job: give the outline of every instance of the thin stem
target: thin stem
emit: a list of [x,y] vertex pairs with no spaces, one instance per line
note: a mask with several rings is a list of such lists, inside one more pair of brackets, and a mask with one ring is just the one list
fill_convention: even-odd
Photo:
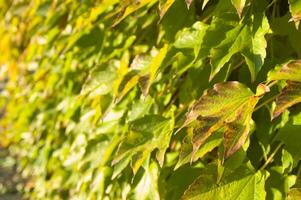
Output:
[[270,155],[267,159],[266,161],[259,170],[262,170],[266,168],[267,166],[272,160],[275,155],[281,147],[282,147],[283,143],[279,143],[275,149]]
[[261,104],[256,107],[255,106],[254,112],[261,108],[267,104],[273,101],[278,95],[274,95],[276,96],[273,96],[265,101]]
[[234,70],[241,66],[244,62],[244,60],[241,60],[241,61],[234,66],[233,66],[232,70]]
[[270,88],[275,85],[276,85],[278,81],[276,80],[271,82],[266,86]]
[[277,0],[273,0],[266,8],[266,10],[270,8],[274,3],[276,3]]

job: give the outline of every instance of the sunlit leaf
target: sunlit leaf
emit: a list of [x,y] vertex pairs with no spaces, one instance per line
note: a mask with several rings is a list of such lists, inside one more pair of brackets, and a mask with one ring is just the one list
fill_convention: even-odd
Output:
[[292,15],[291,21],[294,21],[296,26],[296,28],[298,28],[301,18],[301,2],[297,0],[289,0],[289,5],[290,11]]
[[[166,0],[166,2],[164,2],[161,9],[160,10],[160,18],[162,19],[165,14],[172,5],[173,4],[175,0]],[[160,2],[161,4],[161,1]]]
[[194,57],[196,58],[198,55],[206,32],[209,26],[201,22],[196,22],[192,27],[183,29],[182,31],[177,34],[177,38],[174,44],[175,47],[179,49],[193,49],[194,51]]
[[268,76],[269,80],[287,80],[286,86],[283,88],[279,96],[277,97],[276,102],[276,107],[274,111],[273,116],[274,118],[279,116],[283,111],[292,106],[296,104],[301,102],[301,61],[299,60],[294,60],[296,61],[291,61],[285,64],[281,67],[279,67],[269,73]]
[[142,7],[148,5],[150,5],[156,2],[158,0],[137,0],[139,1],[133,0],[128,0],[124,2],[123,2],[122,6],[123,6],[121,10],[120,11],[118,18],[115,21],[113,26],[117,25],[119,23],[129,15],[131,14]]
[[[175,167],[175,169],[176,169],[185,164],[191,162],[192,153],[193,149],[193,146],[191,142],[192,134],[192,129],[190,129],[189,134],[183,140],[181,145],[181,149],[179,155],[179,159]],[[196,161],[197,159],[202,157],[209,152],[213,150],[213,149],[221,144],[223,139],[222,132],[219,132],[219,133],[211,135],[204,144],[200,146],[196,153],[193,161]]]
[[288,80],[292,81],[301,82],[301,60],[293,60],[295,61],[291,61],[284,65],[275,69],[270,72],[269,71],[268,78],[270,80]]
[[159,166],[154,162],[150,162],[150,161],[144,165],[145,172],[143,176],[137,185],[135,189],[135,198],[137,199],[146,200],[150,199],[155,200],[159,200],[160,198],[158,187],[159,170]]
[[277,96],[276,101],[276,107],[273,114],[273,118],[275,118],[279,116],[283,111],[292,106],[296,104],[301,102],[301,82],[296,82],[288,81],[286,86],[284,87],[279,96]]
[[287,200],[297,200],[301,198],[301,189],[299,188],[291,188],[288,194]]
[[207,4],[210,0],[204,0],[202,5],[202,9],[204,9]]
[[[148,115],[144,117],[136,120],[131,123],[129,133],[125,137],[123,141],[118,149],[117,155],[113,162],[114,164],[119,162],[119,161],[127,156],[133,157],[132,161],[132,165],[134,173],[139,169],[143,162],[147,157],[153,150],[157,149],[164,154],[169,144],[170,139],[173,128],[173,122],[170,120],[165,118],[158,115]],[[162,165],[164,157],[159,161]]]
[[251,116],[255,106],[260,97],[255,95],[252,91],[242,84],[237,82],[227,82],[223,83],[215,84],[213,89],[206,92],[193,106],[186,116],[186,121],[183,126],[186,126],[192,123],[193,131],[192,144],[193,142],[193,155],[192,160],[199,147],[215,132],[222,128],[225,128],[224,140],[225,152],[225,159],[240,148],[244,142],[249,132]]
[[260,14],[256,14],[258,15],[253,16],[253,23],[259,24],[259,27],[249,26],[243,23],[239,23],[236,27],[226,33],[225,39],[217,46],[210,50],[210,54],[212,67],[212,71],[210,77],[213,78],[220,70],[231,58],[235,54],[239,52],[244,56],[249,67],[250,72],[252,80],[255,80],[257,74],[260,70],[266,56],[266,48],[267,44],[264,36],[268,33],[269,29],[269,25],[266,17]]
[[156,77],[156,76],[161,65],[167,53],[168,47],[168,46],[166,43],[159,51],[157,54],[151,61],[145,70],[146,75],[145,75],[142,77],[143,81],[141,81],[142,91],[145,96],[148,94],[150,86]]
[[277,135],[276,140],[279,140],[284,143],[284,148],[288,149],[287,150],[293,157],[297,161],[301,159],[301,153],[299,150],[299,144],[294,141],[299,141],[301,137],[300,138],[301,122],[301,115],[299,112],[299,114],[293,117],[284,127],[280,129]]
[[241,19],[242,12],[244,8],[246,1],[247,0],[231,0],[231,1],[233,5],[236,9],[239,16]]
[[225,177],[218,183],[215,175],[207,173],[200,176],[195,181],[185,192],[181,199],[184,200],[210,199],[215,199],[238,200],[236,199],[245,200],[256,200],[265,199],[266,194],[265,189],[265,179],[263,174],[259,171],[255,173],[242,168],[239,169]]

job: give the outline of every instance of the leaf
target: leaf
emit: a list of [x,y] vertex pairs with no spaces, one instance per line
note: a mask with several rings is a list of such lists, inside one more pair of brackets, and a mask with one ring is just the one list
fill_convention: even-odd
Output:
[[268,80],[272,81],[273,80],[287,80],[287,82],[286,86],[282,89],[281,94],[277,96],[276,101],[276,107],[273,114],[273,118],[275,118],[279,116],[283,111],[292,106],[296,104],[301,102],[301,60],[294,60],[285,64],[281,67],[277,67],[276,69],[269,72],[268,76]]
[[119,15],[113,24],[113,26],[115,26],[121,22],[121,21],[134,12],[139,9],[143,7],[143,6],[155,4],[154,3],[158,1],[156,0],[137,0],[139,1],[133,0],[128,0],[124,2],[123,6],[119,12],[118,13]]
[[297,200],[301,199],[301,189],[299,188],[291,188],[289,191],[288,195],[287,200]]
[[241,22],[231,29],[232,30],[227,31],[224,39],[221,43],[214,47],[210,50],[210,54],[212,69],[210,77],[210,81],[220,70],[231,58],[235,53],[241,52],[245,58],[250,70],[251,76],[252,81],[254,81],[258,72],[259,72],[266,56],[266,48],[267,44],[264,36],[269,32],[269,26],[267,18],[262,14],[257,14],[252,16],[250,22]]
[[277,96],[276,101],[276,105],[275,109],[273,113],[273,118],[275,118],[277,117],[288,108],[296,104],[301,102],[301,82],[296,82],[288,81],[286,86],[283,89],[280,94],[280,95]]
[[[144,160],[148,157],[151,152],[157,148],[159,150],[158,155],[163,155],[168,147],[171,135],[173,128],[173,121],[158,115],[147,115],[130,123],[129,131],[124,138],[118,149],[117,154],[112,163],[115,164],[117,163],[126,157],[132,157],[132,166],[134,174],[138,171]],[[161,156],[159,162],[162,166],[164,159],[165,158]]]
[[119,87],[118,90],[119,94],[118,94],[116,99],[117,101],[117,102],[121,100],[130,90],[136,86],[137,86],[139,80],[139,76],[134,72],[135,73],[130,73],[125,76],[123,81]]
[[150,200],[148,199],[155,200],[160,200],[160,197],[158,187],[159,170],[159,166],[154,162],[148,161],[143,167],[145,170],[143,176],[135,188],[135,199],[144,200]]
[[251,116],[254,108],[260,97],[254,94],[251,90],[241,83],[233,81],[234,82],[228,82],[215,84],[213,89],[208,91],[194,104],[189,112],[188,112],[184,126],[190,125],[194,129],[192,138],[193,148],[192,161],[194,158],[195,154],[201,145],[216,131],[224,127],[224,135],[225,157],[226,158],[232,154],[240,148],[244,142],[248,133],[249,133]]
[[300,132],[301,128],[301,115],[300,113],[297,115],[292,117],[290,121],[282,128],[279,131],[275,140],[278,140],[284,143],[284,147],[293,157],[296,161],[300,160],[301,159],[300,144],[297,142],[295,141],[299,141],[301,140],[301,136]]
[[89,76],[88,79],[85,84],[84,84],[82,89],[81,92],[82,95],[89,95],[89,97],[95,97],[99,95],[102,95],[107,94],[112,91],[113,87],[111,83],[114,82],[115,78],[116,78],[116,74],[113,70],[113,69],[108,68],[103,70],[102,69],[93,71]]
[[132,121],[142,117],[147,114],[151,107],[154,102],[154,100],[149,96],[148,96],[144,99],[140,99],[136,101],[134,101],[130,110],[129,110],[127,119],[130,121]]
[[[175,167],[175,170],[179,168],[181,166],[187,163],[191,162],[191,158],[193,149],[193,146],[191,142],[192,134],[192,129],[189,129],[189,134],[184,138],[182,142],[178,161]],[[194,158],[193,162],[194,162],[199,158],[203,157],[206,154],[211,151],[222,143],[222,138],[223,140],[222,133],[223,132],[219,132],[219,133],[211,135],[206,141],[203,145],[202,144],[195,154]]]
[[142,78],[143,81],[141,83],[142,91],[145,97],[148,94],[149,90],[150,87],[155,78],[162,63],[167,53],[168,47],[168,46],[166,43],[159,51],[149,64],[144,73],[147,73],[147,75],[144,75]]
[[194,55],[195,59],[196,59],[198,55],[206,32],[209,26],[204,23],[200,22],[196,22],[193,26],[189,28],[185,28],[178,33],[177,36],[174,46],[178,49],[193,49],[194,51]]
[[242,12],[246,2],[246,0],[231,0],[231,1],[233,5],[236,9],[239,16],[241,19]]
[[269,81],[278,80],[287,80],[292,81],[301,82],[301,60],[294,60],[285,64],[281,67],[278,67],[274,70],[270,71],[268,75],[268,79]]
[[248,103],[242,106],[237,110],[237,114],[233,120],[225,125],[224,142],[224,158],[227,158],[239,149],[240,149],[246,140],[250,130],[252,112],[258,100],[258,98],[252,98]]
[[202,6],[202,11],[204,9],[207,4],[210,0],[204,0]]
[[263,174],[259,171],[255,173],[245,169],[241,167],[231,174],[223,178],[222,178],[221,182],[217,183],[216,177],[208,172],[203,174],[195,180],[185,192],[181,199],[184,200],[191,200],[206,199],[210,200],[213,199],[236,200],[260,200],[265,199],[266,194],[265,189],[265,179]]
[[247,47],[242,51],[242,55],[243,55],[249,68],[249,69],[251,76],[252,81],[254,81],[261,68],[264,63],[264,59],[266,58],[266,52],[267,42],[265,38],[265,36],[270,30],[269,23],[267,17],[262,13],[257,13],[253,16],[252,17],[252,21],[250,27],[249,33],[251,33],[250,39]]
[[294,21],[297,29],[298,29],[299,24],[301,19],[301,2],[298,0],[289,0],[289,5],[290,11],[292,15],[292,19],[291,17],[290,21]]
[[185,0],[188,10],[189,9],[193,1],[194,0]]
[[[163,5],[161,9],[160,7],[160,19],[162,19],[163,18],[165,14],[172,5],[173,4],[175,0],[166,0]],[[161,4],[161,1],[160,2]]]

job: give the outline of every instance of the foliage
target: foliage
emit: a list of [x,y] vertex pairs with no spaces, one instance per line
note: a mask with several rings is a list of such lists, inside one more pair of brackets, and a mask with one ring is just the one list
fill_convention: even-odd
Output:
[[299,25],[301,18],[301,0],[98,0],[66,1],[34,0],[0,0],[0,9],[0,84],[0,117],[1,145],[9,149],[18,159],[19,170],[27,181],[24,187],[27,197],[34,199],[198,199],[299,199],[301,188],[300,170],[301,94],[301,31]]

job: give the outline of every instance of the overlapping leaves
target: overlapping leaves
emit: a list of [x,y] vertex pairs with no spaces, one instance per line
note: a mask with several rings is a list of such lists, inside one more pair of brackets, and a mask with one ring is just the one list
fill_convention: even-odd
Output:
[[292,106],[296,104],[301,102],[301,61],[299,60],[294,60],[296,61],[291,61],[279,68],[269,73],[269,80],[279,81],[280,80],[287,80],[286,85],[282,90],[279,96],[277,97],[276,102],[276,107],[274,111],[273,117],[276,117],[280,115],[283,111]]
[[[300,33],[289,20],[294,21],[297,27],[300,20],[300,1],[242,0],[167,0],[37,1],[0,1],[0,32],[2,53],[0,57],[0,116],[1,145],[11,145],[10,150],[20,158],[20,168],[29,181],[26,190],[32,199],[152,199],[193,199],[265,199],[298,198],[301,187],[299,173],[300,152],[298,146],[300,123],[300,109],[297,105],[301,100],[301,87],[300,60],[293,60],[280,67],[273,67],[290,59],[300,59],[299,39]],[[188,107],[185,126],[177,135],[173,127],[181,126]],[[277,118],[271,122],[270,115],[272,111]],[[283,90],[279,93],[276,87],[271,87],[276,84]]]
[[244,200],[256,200],[265,199],[266,193],[264,187],[264,176],[261,171],[255,173],[250,170],[246,168],[241,167],[234,172],[229,174],[223,178],[220,182],[217,181],[217,177],[214,171],[208,171],[202,174],[195,181],[185,192],[181,199],[184,200],[210,199],[220,199],[233,200],[237,199]]
[[[213,134],[223,128],[224,136],[224,158],[227,158],[239,149],[244,143],[247,138],[250,129],[251,117],[253,110],[259,99],[268,89],[263,85],[259,85],[258,93],[256,96],[249,88],[238,82],[227,82],[223,83],[215,84],[213,89],[208,90],[193,106],[186,116],[186,120],[183,126],[189,126],[193,128],[193,132],[191,140],[193,145],[192,160],[193,160],[196,153],[201,145]],[[186,151],[185,142],[182,151]]]
[[[190,48],[194,49],[194,57],[200,55],[201,59],[210,58],[211,64],[211,70],[210,79],[212,79],[221,69],[235,54],[239,53],[244,57],[249,69],[251,75],[251,79],[254,81],[263,64],[266,54],[266,50],[267,44],[264,36],[269,32],[269,23],[264,13],[256,13],[246,16],[243,20],[236,19],[236,13],[235,13],[232,5],[227,1],[220,1],[215,10],[216,14],[213,18],[210,25],[203,24],[198,22],[192,27],[188,29],[184,29],[180,34],[175,44],[176,47],[181,49],[186,48]],[[236,5],[239,13],[241,14],[243,6],[243,2],[235,2],[234,5]]]

